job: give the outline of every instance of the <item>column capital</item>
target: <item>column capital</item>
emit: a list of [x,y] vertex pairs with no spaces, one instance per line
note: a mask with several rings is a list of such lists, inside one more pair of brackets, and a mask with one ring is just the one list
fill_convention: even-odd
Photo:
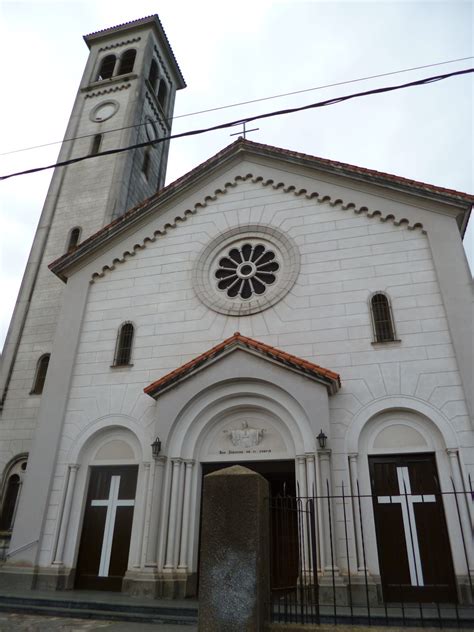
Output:
[[184,459],[181,457],[174,457],[170,459],[173,465],[173,466],[178,465],[184,462]]
[[80,464],[75,463],[73,464],[68,464],[68,469],[72,471],[74,470],[76,471],[80,468]]
[[184,459],[184,464],[185,462],[186,467],[190,467],[194,466],[195,462],[195,460],[193,459]]
[[321,459],[325,460],[329,460],[332,452],[331,449],[326,448],[324,449],[320,449],[319,448],[318,453]]
[[296,462],[297,460],[300,464],[305,462],[306,456],[304,455],[296,455],[295,458]]
[[151,465],[151,462],[147,461],[143,462],[143,467],[146,469],[150,469]]
[[446,448],[446,452],[450,458],[456,458],[459,452],[459,449],[457,448]]
[[348,457],[350,461],[356,461],[358,457],[358,452],[348,453]]
[[306,453],[305,456],[306,460],[309,461],[314,461],[315,459],[315,454],[313,453]]

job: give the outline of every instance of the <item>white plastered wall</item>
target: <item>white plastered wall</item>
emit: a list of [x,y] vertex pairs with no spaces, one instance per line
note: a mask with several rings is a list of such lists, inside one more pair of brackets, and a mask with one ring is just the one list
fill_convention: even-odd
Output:
[[[100,418],[124,417],[124,423],[138,425],[144,433],[143,449],[148,451],[155,434],[155,403],[142,393],[145,386],[237,331],[341,373],[342,390],[330,399],[328,432],[335,491],[348,476],[347,452],[344,440],[347,431],[376,400],[395,407],[407,399],[415,410],[422,405],[439,412],[441,425],[450,424],[456,433],[466,474],[474,467],[473,438],[448,324],[427,235],[418,228],[409,230],[405,223],[398,225],[343,208],[337,200],[407,219],[411,226],[430,215],[427,202],[418,205],[393,191],[375,191],[360,183],[346,187],[336,177],[311,178],[309,172],[299,173],[291,165],[285,170],[246,161],[197,185],[195,189],[160,209],[155,216],[78,270],[67,286],[66,295],[74,280],[87,284],[96,272],[87,299],[70,391],[53,395],[68,398],[57,463],[64,469],[55,480],[47,519],[55,521],[68,450],[85,428]],[[192,268],[206,244],[227,229],[250,224],[273,225],[293,238],[301,253],[301,271],[291,291],[271,309],[247,317],[231,317],[213,312],[200,302],[192,283]],[[366,298],[379,289],[390,294],[400,343],[374,346]],[[131,367],[110,369],[118,326],[129,319],[135,323],[136,330]],[[251,172],[297,190],[319,191],[320,199],[311,199],[280,187],[237,178]],[[54,529],[49,522],[43,544],[45,553],[50,550]],[[313,421],[316,436],[320,429],[319,421]],[[167,234],[152,237],[158,229]],[[134,244],[146,245],[135,251]]]

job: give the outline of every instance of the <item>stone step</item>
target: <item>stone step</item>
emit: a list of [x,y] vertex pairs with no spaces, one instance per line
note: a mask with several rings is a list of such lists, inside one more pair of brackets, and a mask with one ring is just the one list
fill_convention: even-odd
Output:
[[64,599],[26,597],[2,594],[0,598],[0,611],[17,613],[64,617],[148,623],[162,623],[178,625],[195,625],[197,621],[197,608],[193,607],[171,606],[148,605],[141,603],[115,603],[88,600],[84,601],[77,599],[70,600]]

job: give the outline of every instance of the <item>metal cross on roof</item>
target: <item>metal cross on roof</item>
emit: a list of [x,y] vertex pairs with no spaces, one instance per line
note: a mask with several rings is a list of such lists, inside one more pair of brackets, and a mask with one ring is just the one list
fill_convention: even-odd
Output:
[[242,132],[238,132],[233,134],[230,134],[230,136],[234,136],[236,135],[243,136],[244,140],[246,137],[246,135],[247,133],[259,130],[259,128],[254,128],[250,130],[247,130],[245,121],[241,124],[243,125],[243,129]]

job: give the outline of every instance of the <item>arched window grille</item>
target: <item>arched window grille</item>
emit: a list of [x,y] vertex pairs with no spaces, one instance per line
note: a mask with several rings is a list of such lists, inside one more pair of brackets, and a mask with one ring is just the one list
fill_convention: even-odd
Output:
[[50,354],[44,354],[38,361],[34,381],[32,389],[30,394],[41,394],[43,391],[45,381],[49,363],[50,358]]
[[95,155],[99,153],[102,141],[102,134],[97,134],[93,137],[91,145],[90,154],[91,155]]
[[102,60],[97,76],[97,81],[99,81],[111,78],[113,75],[116,62],[116,55],[108,55]]
[[120,75],[133,72],[136,55],[136,49],[130,49],[125,51],[122,56],[120,62],[119,70],[118,74]]
[[143,161],[142,166],[142,171],[148,180],[150,168],[150,149],[149,147],[145,149]]
[[79,227],[75,227],[70,231],[67,248],[67,253],[71,252],[76,248],[80,238],[81,232],[81,228]]
[[148,78],[154,93],[156,90],[158,79],[158,66],[155,60],[152,60],[151,63]]
[[371,296],[371,310],[374,332],[375,342],[387,342],[396,340],[395,331],[390,302],[388,296],[383,293],[379,292]]
[[117,338],[115,354],[113,366],[122,366],[130,364],[132,347],[134,334],[134,328],[132,323],[127,322],[122,324],[119,330]]
[[20,476],[17,474],[13,474],[9,476],[4,496],[0,518],[0,531],[11,531],[13,525],[18,498],[20,487]]
[[165,110],[167,95],[168,90],[167,87],[166,82],[162,79],[160,82],[159,86],[158,95],[158,101],[160,104],[163,110]]

